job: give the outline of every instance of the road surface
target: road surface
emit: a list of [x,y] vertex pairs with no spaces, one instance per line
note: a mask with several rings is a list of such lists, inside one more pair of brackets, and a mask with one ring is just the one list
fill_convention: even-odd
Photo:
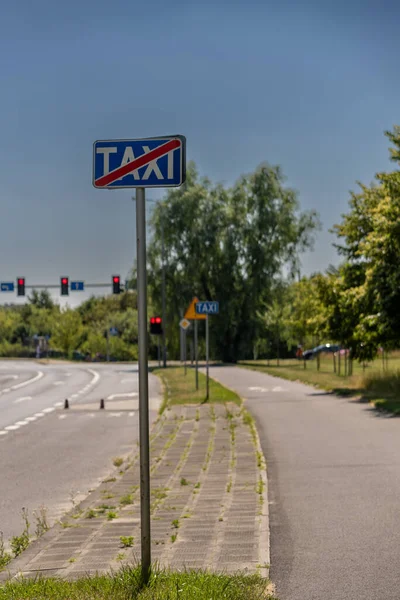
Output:
[[[83,498],[115,469],[112,463],[113,457],[126,456],[136,447],[138,438],[138,378],[137,365],[115,364],[43,364],[27,361],[0,361],[0,528],[6,541],[22,531],[21,509],[25,506],[30,512],[33,531],[35,525],[32,513],[43,505],[47,508],[48,520],[52,523]],[[160,400],[160,389],[158,379],[150,374],[150,416],[154,419]],[[105,399],[106,410],[100,410],[100,399]],[[64,410],[64,401],[68,397],[70,410]]]
[[398,569],[400,562],[400,419],[381,416],[367,405],[353,400],[339,398],[307,386],[237,367],[216,367],[210,369],[211,376],[239,393],[256,419],[262,445],[268,464],[271,545],[271,579],[276,584],[279,600],[398,600],[400,596],[400,581]]

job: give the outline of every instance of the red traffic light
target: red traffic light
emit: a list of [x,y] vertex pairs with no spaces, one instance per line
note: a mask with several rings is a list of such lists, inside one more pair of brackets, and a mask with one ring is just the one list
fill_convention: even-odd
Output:
[[113,278],[113,282],[116,283],[118,283],[120,281],[120,277],[118,276],[114,276]]
[[18,285],[24,285],[25,281],[24,279],[20,278],[18,280]]
[[62,284],[64,285],[68,284],[68,279],[66,278],[62,278]]
[[156,317],[155,319],[155,323],[161,323],[162,321],[163,320],[159,317]]

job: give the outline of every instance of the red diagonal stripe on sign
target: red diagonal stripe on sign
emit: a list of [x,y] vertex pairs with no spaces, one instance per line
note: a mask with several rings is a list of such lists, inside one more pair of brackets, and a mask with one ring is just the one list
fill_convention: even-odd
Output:
[[113,182],[139,168],[147,165],[151,162],[165,155],[181,146],[181,141],[178,139],[173,139],[143,155],[142,155],[134,160],[129,162],[122,166],[95,180],[95,185],[98,187],[104,187]]

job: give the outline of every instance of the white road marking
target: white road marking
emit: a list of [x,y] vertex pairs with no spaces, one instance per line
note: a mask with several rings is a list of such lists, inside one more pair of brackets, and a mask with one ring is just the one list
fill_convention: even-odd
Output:
[[252,391],[264,392],[268,392],[268,389],[261,387],[249,387],[249,390]]
[[63,406],[63,402],[56,402],[54,405],[54,407],[59,407]]
[[0,431],[0,436],[3,436],[7,434],[9,432],[7,431]]
[[106,399],[111,400],[115,398],[126,397],[134,397],[138,395],[136,392],[131,392],[133,393],[120,393],[111,395]]
[[284,391],[286,390],[279,386],[275,387],[271,390],[274,392],[277,392]]
[[10,388],[6,388],[2,390],[3,393],[7,393],[10,392]]
[[37,414],[36,412],[34,416],[37,417],[42,417],[44,416],[44,412],[38,412]]
[[112,417],[120,417],[122,413],[111,413],[107,416]]
[[53,382],[53,385],[57,385],[56,386],[65,384],[65,382],[61,381],[57,381]]
[[87,369],[89,370],[87,371],[93,375],[93,378],[91,382],[90,383],[92,386],[96,384],[100,378],[100,374],[95,371],[91,369]]
[[28,380],[18,384],[14,385],[11,389],[14,390],[19,389],[26,386],[31,384],[37,381],[43,377],[44,375],[44,373],[40,371],[38,371],[36,376]]
[[61,416],[60,414],[58,418],[61,419],[59,420],[67,418],[67,415],[63,414]]
[[22,420],[24,421],[19,421],[14,424],[20,426],[21,426],[29,424],[28,423],[28,421],[26,420]]
[[135,413],[134,412],[130,412],[128,416],[130,417],[135,416]]
[[14,403],[17,404],[28,400],[32,400],[32,397],[30,396],[25,396],[27,397],[22,397],[15,400]]
[[74,394],[73,395],[72,393],[71,398],[77,398],[78,396],[78,394],[76,393]]
[[137,378],[126,378],[121,380],[121,384],[124,384],[130,382],[137,382]]
[[49,413],[54,411],[56,409],[53,407],[49,407],[44,409],[43,408],[43,413]]
[[19,425],[11,425],[4,428],[6,429],[4,430],[11,431],[19,429]]
[[37,417],[33,416],[29,416],[31,417],[26,417],[26,419],[24,420],[31,422],[33,422],[37,420]]

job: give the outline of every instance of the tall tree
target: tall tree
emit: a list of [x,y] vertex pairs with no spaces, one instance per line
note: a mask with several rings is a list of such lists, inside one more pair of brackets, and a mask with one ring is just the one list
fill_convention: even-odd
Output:
[[186,308],[193,295],[203,298],[220,300],[221,314],[212,320],[211,337],[214,355],[226,361],[232,361],[252,355],[253,343],[261,326],[258,315],[272,299],[272,290],[276,280],[280,277],[283,266],[287,266],[291,272],[297,271],[301,252],[312,246],[312,234],[318,225],[316,212],[300,212],[296,191],[284,186],[284,178],[280,168],[263,164],[254,173],[242,177],[234,187],[227,189],[220,185],[212,185],[208,179],[200,179],[192,163],[188,168],[187,182],[182,188],[169,192],[163,202],[155,209],[152,221],[154,233],[149,250],[149,277],[153,301],[160,308],[161,297],[161,210],[164,221],[169,338],[170,345],[176,343],[178,335],[179,310]]

